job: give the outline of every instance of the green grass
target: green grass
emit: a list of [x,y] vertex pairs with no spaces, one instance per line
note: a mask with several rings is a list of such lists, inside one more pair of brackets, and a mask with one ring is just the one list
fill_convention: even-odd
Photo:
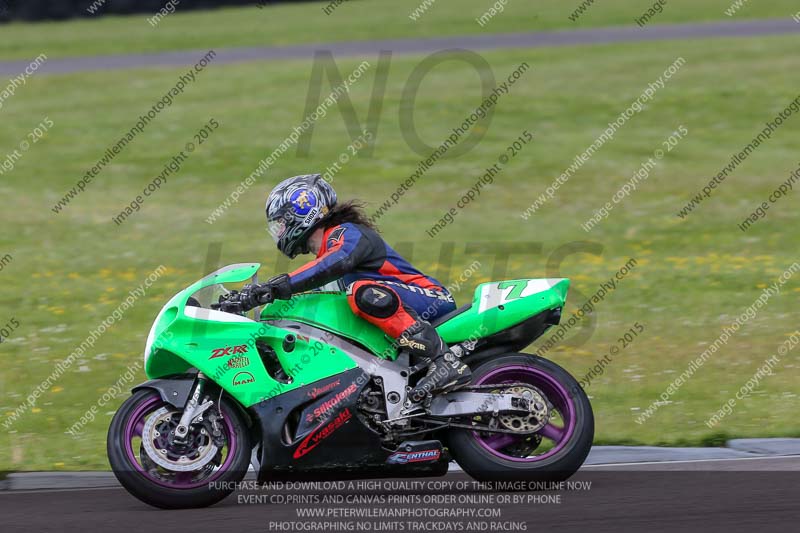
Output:
[[[155,29],[148,24],[145,15],[105,18],[100,22],[89,19],[35,24],[17,23],[1,26],[0,59],[31,59],[44,52],[50,58],[68,56],[158,52],[168,50],[320,43],[337,41],[397,38],[414,38],[450,35],[535,31],[616,25],[633,25],[651,3],[628,0],[604,0],[593,5],[574,22],[569,19],[582,0],[509,1],[504,11],[482,27],[476,22],[495,2],[488,0],[439,0],[416,22],[408,16],[422,2],[386,0],[353,1],[340,5],[330,16],[322,12],[327,3],[279,5],[259,10],[256,6],[174,14],[166,17]],[[760,18],[787,18],[798,10],[794,0],[775,0],[768,2],[749,2],[732,17],[724,15],[733,0],[670,0],[664,11],[653,19],[653,24]]]
[[[684,222],[675,212],[788,102],[797,96],[796,36],[755,39],[696,41],[485,53],[498,79],[526,60],[533,68],[501,100],[484,140],[467,155],[438,163],[381,222],[386,240],[410,251],[415,264],[443,278],[452,277],[477,258],[483,268],[456,297],[468,301],[473,284],[495,277],[542,277],[557,274],[547,270],[547,258],[563,244],[588,240],[601,244],[601,255],[568,254],[559,272],[573,280],[570,312],[632,256],[640,263],[597,308],[598,326],[586,344],[553,350],[547,355],[580,377],[638,320],[647,328],[589,387],[596,415],[598,443],[717,444],[720,432],[733,436],[797,436],[797,353],[788,356],[757,393],[712,431],[703,422],[744,383],[797,325],[798,279],[793,279],[650,420],[640,426],[633,421],[699,353],[798,257],[796,197],[785,198],[745,235],[735,226],[799,165],[796,148],[800,117],[789,121]],[[222,262],[263,261],[266,275],[285,269],[263,227],[263,201],[271,186],[283,177],[328,167],[350,142],[337,110],[318,122],[307,159],[288,152],[219,222],[208,226],[203,220],[302,119],[310,65],[306,62],[273,62],[219,66],[207,71],[59,216],[49,209],[175,80],[180,72],[164,69],[33,77],[1,110],[0,159],[47,116],[56,124],[0,181],[5,207],[0,214],[0,251],[14,256],[0,274],[1,324],[15,317],[21,325],[2,346],[0,414],[7,415],[159,264],[170,270],[39,402],[36,411],[24,415],[9,434],[0,430],[0,470],[105,468],[104,436],[118,397],[76,440],[64,433],[140,355],[150,323],[167,298],[204,274],[209,243],[222,243]],[[342,198],[358,196],[377,206],[415,169],[420,157],[404,143],[398,120],[402,89],[420,58],[393,59],[373,158],[354,158],[333,181]],[[420,86],[414,118],[422,139],[439,143],[479,100],[476,73],[459,61],[437,67]],[[529,222],[519,215],[570,162],[680,54],[687,63],[640,115],[634,116]],[[525,128],[537,138],[436,240],[424,234]],[[139,212],[118,228],[111,221],[211,116],[222,126]],[[684,124],[690,134],[600,226],[587,235],[579,225],[611,196],[672,131]],[[541,242],[542,251],[512,256],[506,273],[496,273],[491,250],[499,243]],[[360,120],[365,118],[372,87],[372,71],[353,87],[351,95]],[[455,247],[452,263],[443,265],[439,254],[448,242]],[[467,242],[480,242],[483,253],[464,253]],[[355,60],[339,62],[343,73],[356,68]]]

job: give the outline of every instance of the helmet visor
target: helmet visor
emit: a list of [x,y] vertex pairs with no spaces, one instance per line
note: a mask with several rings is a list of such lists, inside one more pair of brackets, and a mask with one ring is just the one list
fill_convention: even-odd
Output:
[[273,220],[268,221],[268,230],[276,245],[286,232],[287,228],[286,222],[282,217],[281,219]]

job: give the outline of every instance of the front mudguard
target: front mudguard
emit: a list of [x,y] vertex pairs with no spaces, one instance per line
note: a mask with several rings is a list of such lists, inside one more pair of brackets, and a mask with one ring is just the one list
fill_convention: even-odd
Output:
[[[148,389],[158,392],[162,400],[181,410],[185,408],[192,392],[197,379],[198,372],[188,372],[190,373],[177,374],[156,379],[149,380],[134,387],[131,392]],[[248,412],[242,407],[240,403],[228,395],[232,400],[238,411],[248,423],[248,426],[252,426],[252,418]],[[219,385],[207,378],[205,385],[206,393],[213,389],[213,394],[218,396],[221,391]]]
[[[197,379],[197,372],[189,372],[191,373],[177,374],[161,378],[149,380],[136,386],[132,389],[132,393],[141,390],[149,389],[158,392],[162,400],[181,410],[185,408],[192,392]],[[252,418],[246,410],[232,397],[228,396],[244,419],[247,421],[248,427],[252,428]],[[218,396],[221,391],[218,385],[210,380],[206,380],[206,391],[213,387],[214,395]],[[259,442],[261,438],[253,441],[254,442]]]
[[162,400],[179,409],[184,409],[188,401],[197,377],[197,372],[193,373],[178,374],[167,377],[149,380],[134,387],[131,392],[134,393],[140,390],[144,390],[149,389],[158,392]]

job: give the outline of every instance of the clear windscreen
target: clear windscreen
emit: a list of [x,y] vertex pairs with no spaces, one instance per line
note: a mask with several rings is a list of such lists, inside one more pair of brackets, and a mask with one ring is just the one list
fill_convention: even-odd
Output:
[[[217,304],[220,296],[229,294],[231,292],[222,284],[214,284],[205,287],[195,292],[191,296],[200,307],[210,309],[211,304]],[[313,288],[311,292],[344,292],[346,288],[342,279],[338,279],[317,288]],[[189,300],[186,305],[197,304]]]
[[[218,303],[219,299],[219,296],[228,294],[230,291],[227,290],[223,284],[213,284],[205,287],[195,292],[191,297],[203,308],[210,308],[211,304]],[[188,305],[192,304],[191,300],[186,304]]]

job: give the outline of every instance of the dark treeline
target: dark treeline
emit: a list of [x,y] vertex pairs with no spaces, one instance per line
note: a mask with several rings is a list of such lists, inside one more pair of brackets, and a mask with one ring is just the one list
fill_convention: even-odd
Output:
[[193,9],[205,9],[228,6],[253,5],[259,4],[263,5],[292,2],[307,1],[311,0],[0,0],[0,23],[11,20],[29,20],[27,21],[62,19],[77,17],[93,18],[109,14],[120,14],[147,13],[154,14],[171,3],[178,12]]

